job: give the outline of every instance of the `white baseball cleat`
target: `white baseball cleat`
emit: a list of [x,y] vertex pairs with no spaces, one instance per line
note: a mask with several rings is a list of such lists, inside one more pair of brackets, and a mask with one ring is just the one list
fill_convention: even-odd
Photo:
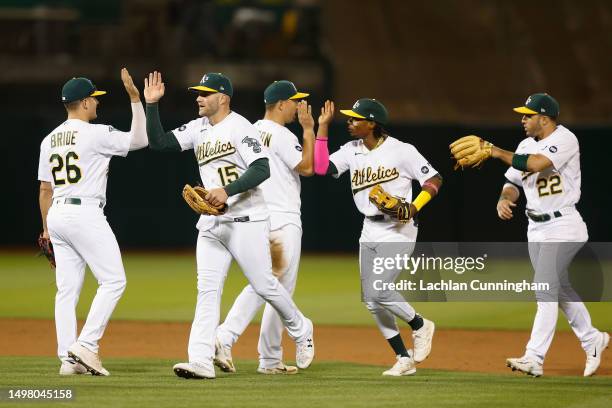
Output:
[[431,351],[432,345],[432,341],[435,330],[435,325],[433,322],[423,318],[424,325],[418,330],[412,332],[413,339],[414,353],[413,358],[416,363],[420,363],[426,359],[429,355]]
[[101,361],[98,354],[91,351],[78,343],[74,343],[68,350],[68,356],[78,363],[85,367],[92,375],[103,376],[109,376],[110,374],[102,365]]
[[179,363],[173,366],[174,373],[179,377],[189,379],[212,379],[216,378],[216,376],[213,363],[209,361],[205,363],[203,362]]
[[59,374],[63,376],[78,375],[87,374],[88,370],[81,364],[76,362],[73,360],[66,360],[62,362],[60,367]]
[[404,376],[413,375],[416,373],[415,362],[412,357],[405,357],[398,356],[397,361],[393,366],[393,367],[387,370],[382,373],[383,376]]
[[231,353],[231,348],[226,346],[222,345],[218,338],[216,339],[215,346],[215,356],[213,362],[218,367],[224,372],[232,373],[236,372]]
[[512,369],[512,371],[519,371],[531,376],[535,377],[539,377],[543,375],[543,365],[532,358],[528,356],[524,356],[519,358],[508,358],[506,361],[506,365]]
[[610,336],[607,332],[602,332],[601,338],[589,352],[587,352],[587,356],[585,368],[583,376],[587,377],[595,374],[601,362],[601,357],[604,350],[608,347],[610,340]]
[[310,331],[308,335],[302,340],[296,343],[296,363],[299,369],[304,369],[308,368],[311,364],[314,358],[315,350],[313,334],[314,330],[312,322],[310,319],[305,318],[307,322],[310,326]]
[[258,367],[257,372],[261,374],[270,375],[282,374],[287,375],[298,374],[298,368],[294,366],[288,366],[281,362],[275,368],[270,368]]

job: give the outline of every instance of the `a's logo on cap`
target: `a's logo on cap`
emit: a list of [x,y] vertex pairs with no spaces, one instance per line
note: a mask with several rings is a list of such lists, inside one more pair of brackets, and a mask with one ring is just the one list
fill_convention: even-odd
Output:
[[224,90],[226,89],[222,86],[220,86],[220,90]]
[[371,112],[369,115],[370,118],[374,118],[374,116]]
[[359,107],[359,102],[358,101],[353,105],[353,109],[355,109]]
[[551,146],[550,145],[549,150],[552,153],[556,153],[558,149],[557,148],[556,146]]
[[202,78],[201,82],[205,82],[208,78],[207,74],[206,76],[205,74]]
[[525,103],[525,105],[528,105],[531,101],[531,97],[532,96],[528,97]]
[[62,100],[66,100],[66,97],[64,96],[62,96]]
[[547,111],[543,108],[541,108],[541,112],[543,112],[543,113]]

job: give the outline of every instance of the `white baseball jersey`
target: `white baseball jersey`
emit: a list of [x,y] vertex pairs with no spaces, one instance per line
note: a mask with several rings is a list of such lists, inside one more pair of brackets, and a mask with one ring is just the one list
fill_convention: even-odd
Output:
[[[194,151],[203,185],[208,189],[221,188],[238,179],[255,160],[262,158],[269,158],[266,149],[262,147],[257,130],[246,118],[232,111],[227,117],[213,126],[206,117],[196,119],[172,131],[183,150],[193,149]],[[266,206],[261,188],[257,187],[228,198],[227,202],[228,210],[220,219],[229,221],[238,218],[248,217],[252,221],[267,219],[269,214]],[[214,217],[202,215],[196,227],[203,231],[209,229],[214,223]]]
[[554,165],[538,173],[522,172],[511,167],[505,174],[506,178],[515,185],[523,187],[527,201],[527,209],[539,213],[549,213],[567,207],[572,207],[579,201],[581,192],[581,177],[579,144],[575,135],[565,127],[558,125],[556,130],[546,138],[538,141],[530,137],[523,140],[516,149],[517,154],[541,154],[547,157]]
[[106,198],[106,190],[109,168],[109,163],[112,156],[127,156],[130,147],[131,137],[130,133],[119,131],[110,125],[93,124],[77,119],[68,119],[46,136],[41,144],[38,177],[40,181],[51,182],[53,187],[53,197],[95,198],[105,202]]
[[270,212],[271,229],[276,230],[288,224],[293,224],[301,228],[300,208],[301,204],[300,194],[301,190],[301,183],[299,173],[294,169],[302,161],[302,148],[295,134],[284,126],[270,120],[262,119],[253,124],[259,131],[262,143],[269,149],[270,160],[270,178],[261,184],[265,200]]
[[371,151],[365,146],[362,140],[355,140],[347,143],[330,156],[330,161],[334,163],[338,171],[337,178],[349,169],[351,173],[351,187],[355,203],[359,211],[366,216],[382,214],[375,205],[370,202],[368,196],[372,187],[378,184],[382,184],[385,191],[392,195],[404,198],[408,201],[412,201],[412,180],[416,180],[422,185],[428,179],[438,173],[431,165],[417,150],[413,145],[399,141],[395,138],[389,136],[380,146]]

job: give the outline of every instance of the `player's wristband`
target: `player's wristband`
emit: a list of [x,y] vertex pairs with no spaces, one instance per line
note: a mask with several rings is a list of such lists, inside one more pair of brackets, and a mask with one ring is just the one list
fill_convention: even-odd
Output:
[[512,158],[512,167],[518,170],[524,171],[528,171],[527,166],[527,162],[530,155],[528,154],[514,154]]
[[424,207],[429,201],[430,201],[432,197],[430,193],[424,190],[423,189],[420,193],[412,203],[419,212],[423,206]]

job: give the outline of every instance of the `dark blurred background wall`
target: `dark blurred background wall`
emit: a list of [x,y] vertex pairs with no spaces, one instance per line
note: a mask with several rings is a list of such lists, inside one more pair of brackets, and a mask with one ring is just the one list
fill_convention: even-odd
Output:
[[[4,136],[2,154],[8,188],[3,188],[1,246],[30,246],[40,229],[37,171],[40,140],[66,117],[58,96],[62,85],[71,76],[86,76],[110,93],[100,99],[99,121],[127,130],[130,122],[129,103],[119,79],[119,69],[125,65],[139,82],[150,70],[157,69],[164,73],[167,91],[159,109],[167,130],[193,119],[197,113],[194,96],[185,90],[206,72],[219,71],[229,74],[235,85],[234,109],[253,121],[263,116],[262,90],[273,80],[288,78],[310,93],[315,113],[326,98],[333,98],[339,107],[349,107],[358,97],[377,97],[389,108],[392,124],[388,127],[392,135],[415,145],[445,177],[442,193],[421,212],[420,241],[525,241],[526,221],[520,210],[512,223],[498,220],[495,209],[505,167],[491,160],[479,171],[453,172],[447,145],[464,134],[478,134],[510,150],[524,137],[519,116],[510,111],[532,93],[546,91],[561,102],[561,122],[575,132],[581,143],[583,193],[579,208],[588,225],[591,241],[612,241],[612,221],[607,213],[612,206],[607,164],[611,149],[612,113],[612,4],[606,1],[544,1],[526,7],[518,2],[476,0],[423,2],[409,1],[280,1],[109,0],[102,2],[67,0],[58,1],[2,0],[0,4],[0,112]],[[197,168],[191,152],[167,155],[145,150],[112,160],[106,213],[122,247],[191,247],[195,243],[195,217],[179,196],[183,185],[197,181]],[[338,180],[316,177],[303,180],[302,203],[305,249],[313,251],[355,250],[362,220],[353,204],[347,175]],[[332,151],[350,139],[339,114],[330,141]]]

